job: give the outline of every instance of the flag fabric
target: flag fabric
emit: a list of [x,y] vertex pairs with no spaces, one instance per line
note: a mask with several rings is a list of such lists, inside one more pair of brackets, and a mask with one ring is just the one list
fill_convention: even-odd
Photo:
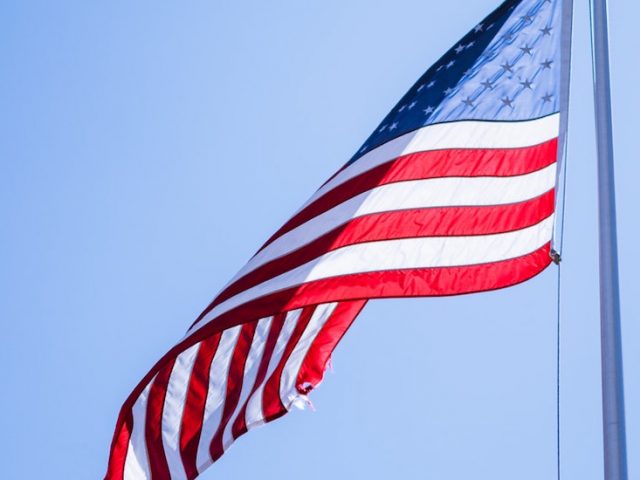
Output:
[[304,406],[309,392],[319,384],[332,351],[370,298],[452,295],[503,288],[528,280],[549,265],[553,230],[557,157],[562,144],[566,97],[568,51],[565,47],[569,11],[563,14],[563,0],[508,0],[480,22],[418,80],[345,166],[332,176],[259,250],[203,311],[184,336],[146,375],[123,405],[113,439],[106,480],[194,479],[221,456],[237,438],[253,428],[280,417],[294,406]]

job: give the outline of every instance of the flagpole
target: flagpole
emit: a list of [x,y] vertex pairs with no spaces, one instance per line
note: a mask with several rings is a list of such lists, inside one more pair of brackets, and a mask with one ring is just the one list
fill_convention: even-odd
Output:
[[603,438],[604,446],[604,466],[605,480],[627,480],[624,398],[621,341],[617,240],[611,107],[608,36],[607,0],[591,0],[591,23],[596,131],[598,163],[599,251],[602,379]]

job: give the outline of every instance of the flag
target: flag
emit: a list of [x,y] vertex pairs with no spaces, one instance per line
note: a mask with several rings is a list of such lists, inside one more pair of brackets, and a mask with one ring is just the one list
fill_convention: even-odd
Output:
[[115,429],[106,480],[194,479],[221,456],[239,436],[308,402],[307,395],[319,384],[332,351],[368,300],[377,298],[452,295],[499,289],[528,280],[549,265],[553,231],[557,160],[562,149],[567,96],[570,14],[566,0],[508,0],[475,26],[420,78],[373,132],[354,156],[319,189],[259,250],[215,297],[177,344],[150,370],[124,403]]

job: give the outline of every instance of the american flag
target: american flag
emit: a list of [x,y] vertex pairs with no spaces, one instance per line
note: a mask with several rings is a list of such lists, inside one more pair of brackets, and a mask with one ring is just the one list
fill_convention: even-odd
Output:
[[244,433],[307,403],[307,394],[319,384],[332,351],[370,298],[451,295],[503,288],[528,280],[549,265],[553,232],[557,157],[562,149],[568,74],[567,36],[571,13],[565,0],[508,0],[477,25],[420,78],[352,157],[259,250],[203,311],[181,340],[151,369],[124,403],[116,426],[106,479],[194,479],[221,456]]

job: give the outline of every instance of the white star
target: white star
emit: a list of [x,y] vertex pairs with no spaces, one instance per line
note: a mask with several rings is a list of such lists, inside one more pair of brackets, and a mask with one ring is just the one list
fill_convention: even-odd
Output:
[[428,89],[434,86],[436,82],[434,80],[430,81],[427,85],[427,87]]
[[500,66],[504,69],[505,72],[509,71],[507,72],[513,73],[513,68],[514,64],[509,64],[508,60],[507,62],[506,60],[505,63]]
[[525,54],[532,55],[532,48],[527,45],[523,46],[525,47],[520,47],[520,50]]
[[429,115],[429,114],[433,113],[434,109],[433,107],[429,106],[427,108],[423,110],[425,113],[425,115]]
[[398,125],[398,122],[394,122],[390,125],[389,129],[390,131],[396,129]]
[[474,31],[475,33],[479,32],[483,30],[483,24],[481,23],[474,27]]
[[426,85],[422,84],[417,88],[417,92],[420,92],[425,86]]
[[542,32],[543,36],[548,35],[550,36],[551,34],[552,27],[548,26],[544,27],[546,28],[540,29],[538,29]]
[[449,95],[453,90],[453,89],[449,87],[443,91],[445,95]]
[[412,101],[408,106],[407,108],[410,110],[418,103],[416,101]]
[[455,63],[454,59],[453,61],[452,59],[446,66],[447,69],[451,68]]
[[483,82],[481,82],[481,85],[485,87],[485,89],[490,89],[491,91],[494,87],[493,86],[493,82],[490,80],[488,79]]
[[402,112],[406,107],[406,105],[402,105],[399,109],[398,112]]
[[387,127],[386,123],[385,125],[382,125],[380,129],[377,131],[380,132],[384,131]]
[[526,79],[523,81],[519,83],[525,88],[523,89],[532,89],[532,85],[533,85],[531,81],[527,79]]
[[455,48],[456,53],[459,54],[466,48],[461,44],[459,45]]

